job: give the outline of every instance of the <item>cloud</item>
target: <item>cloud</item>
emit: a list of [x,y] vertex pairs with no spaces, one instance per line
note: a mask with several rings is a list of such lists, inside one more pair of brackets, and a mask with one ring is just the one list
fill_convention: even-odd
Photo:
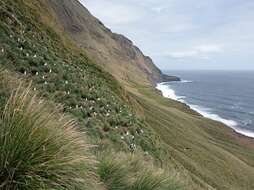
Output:
[[125,25],[136,22],[140,20],[144,17],[145,13],[145,11],[139,8],[138,8],[132,4],[119,3],[119,2],[113,0],[109,0],[105,1],[97,0],[90,1],[80,0],[81,3],[90,8],[91,13],[102,20],[106,25],[110,26],[121,25]]
[[179,58],[193,57],[197,55],[198,53],[197,51],[191,50],[189,51],[184,51],[172,52],[168,52],[170,53],[166,54],[172,58],[181,59]]
[[223,51],[222,45],[210,44],[205,44],[207,45],[203,45],[195,46],[188,50],[181,51],[169,52],[165,54],[165,55],[175,59],[192,58],[205,59],[209,59],[209,55],[216,53],[222,53]]
[[161,13],[164,9],[165,11],[165,7],[156,7],[152,8],[152,10],[158,13]]
[[201,45],[193,48],[195,49],[201,53],[219,53],[223,52],[223,50],[222,45],[210,44],[206,45]]

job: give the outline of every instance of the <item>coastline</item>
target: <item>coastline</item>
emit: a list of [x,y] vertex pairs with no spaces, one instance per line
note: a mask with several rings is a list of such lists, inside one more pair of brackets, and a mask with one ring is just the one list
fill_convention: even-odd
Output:
[[[156,89],[160,91],[163,97],[175,100],[176,101],[180,102],[187,105],[188,106],[193,110],[200,114],[202,116],[206,118],[214,120],[220,122],[224,124],[228,127],[232,129],[236,133],[244,136],[250,138],[254,139],[254,132],[245,130],[244,129],[240,129],[236,126],[238,125],[236,121],[225,119],[223,118],[218,115],[208,111],[204,108],[198,105],[194,105],[190,104],[183,99],[186,97],[182,96],[177,96],[174,90],[169,87],[168,83],[173,81],[168,81],[166,82],[157,83],[156,88]],[[192,81],[178,81],[186,83],[190,82]]]

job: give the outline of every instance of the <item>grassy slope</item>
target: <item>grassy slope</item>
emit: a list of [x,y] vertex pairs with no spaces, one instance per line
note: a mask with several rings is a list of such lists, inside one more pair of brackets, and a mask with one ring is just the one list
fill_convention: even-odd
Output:
[[139,88],[139,91],[135,90],[131,90],[135,99],[141,104],[145,111],[146,122],[159,134],[162,141],[166,143],[167,148],[169,151],[169,155],[181,163],[191,174],[194,180],[208,184],[214,188],[219,189],[228,189],[233,190],[246,189],[253,189],[254,185],[253,181],[254,177],[254,151],[253,140],[246,138],[244,138],[240,135],[236,134],[230,129],[226,127],[222,124],[199,116],[194,113],[188,114],[190,112],[189,108],[182,105],[174,101],[169,100],[159,96],[155,90],[147,88]]
[[[78,122],[78,130],[86,131],[89,136],[91,141],[99,146],[93,149],[95,154],[102,151],[114,149],[118,151],[131,152],[147,151],[151,154],[158,156],[158,150],[155,145],[157,141],[153,136],[152,131],[145,129],[143,121],[135,116],[130,106],[127,105],[129,101],[128,97],[125,92],[114,78],[94,64],[87,56],[78,49],[63,35],[61,36],[49,27],[41,22],[45,22],[51,19],[47,15],[46,9],[43,19],[37,14],[38,10],[44,10],[44,5],[37,1],[27,0],[10,1],[5,0],[0,2],[0,58],[1,69],[5,69],[0,74],[1,81],[0,86],[0,106],[2,110],[12,90],[16,88],[19,80],[23,80],[27,82],[32,81],[32,89],[49,101],[54,104],[61,104],[61,111],[67,114],[71,114]],[[151,170],[147,167],[139,168],[134,167],[130,170],[126,170],[129,166],[125,161],[121,163],[126,165],[123,170],[119,167],[118,171],[123,173],[124,186],[121,189],[131,189],[135,190],[142,189],[160,190],[165,189],[180,189],[168,178],[169,174],[157,173],[162,170],[155,166]],[[1,180],[6,178],[6,173],[0,172],[0,188],[11,189],[16,177],[23,177],[26,172],[32,172],[28,167],[27,171],[23,170],[15,174],[14,180],[10,181],[10,186],[6,187],[6,182]],[[94,171],[97,176],[102,181],[95,181],[103,185],[102,189],[114,189],[108,181],[103,180],[102,176],[99,171]],[[140,161],[146,166],[146,161],[153,160],[150,155],[144,155]],[[9,160],[8,154],[9,149],[6,149],[6,154],[1,155],[0,162]],[[107,172],[106,176],[109,181],[114,180],[115,177],[112,172]],[[33,186],[34,183],[30,181],[25,182],[35,189],[41,185]],[[154,179],[149,181],[146,171],[150,172]],[[12,170],[12,167],[4,167],[7,173]],[[16,162],[21,163],[25,161],[21,158]],[[33,151],[27,151],[29,155],[33,156]],[[98,164],[98,169],[105,166]],[[71,176],[67,174],[66,177],[67,181]],[[98,163],[104,163],[102,158]],[[25,189],[25,186],[16,188]],[[113,155],[108,158],[113,160]],[[70,169],[76,169],[72,165]],[[66,189],[70,188],[62,184]],[[45,139],[49,138],[45,135]],[[63,172],[67,171],[63,168]],[[21,141],[21,144],[26,142]]]
[[[17,73],[24,78],[33,81],[34,90],[38,91],[45,97],[57,103],[61,103],[65,112],[73,114],[92,137],[92,139],[107,142],[117,148],[130,150],[130,143],[146,145],[148,134],[136,134],[135,131],[142,129],[142,121],[135,117],[130,108],[126,103],[128,101],[125,97],[125,93],[111,75],[103,71],[90,61],[87,56],[80,52],[70,43],[62,44],[62,39],[55,32],[45,25],[41,24],[39,18],[36,18],[36,11],[39,5],[37,2],[27,0],[27,7],[20,1],[14,2],[2,1],[1,6],[2,10],[0,26],[0,49],[4,51],[0,53],[1,58],[0,62],[2,67]],[[136,137],[141,136],[133,140],[126,138],[121,141],[121,136],[125,134],[127,131]]]
[[4,109],[0,111],[0,118],[1,122],[0,127],[0,189],[5,190],[28,190],[32,189],[59,190],[93,190],[91,189],[101,190],[182,190],[182,188],[171,173],[155,165],[151,157],[144,156],[142,152],[135,151],[135,154],[120,151],[116,152],[105,148],[101,151],[93,151],[94,155],[91,154],[91,147],[87,144],[86,135],[78,130],[78,123],[72,117],[64,115],[54,103],[40,98],[30,89],[31,85],[15,77],[13,73],[5,71],[0,73],[0,97],[6,99],[1,101],[1,105],[5,105]]
[[[73,114],[84,128],[89,132],[93,140],[100,144],[102,148],[109,145],[115,148],[127,151],[131,150],[129,145],[133,142],[129,137],[123,134],[128,131],[135,136],[134,144],[159,159],[165,165],[169,163],[170,167],[177,168],[186,175],[191,177],[198,186],[190,182],[188,189],[208,189],[209,185],[219,189],[253,189],[253,150],[252,143],[247,140],[237,137],[228,129],[218,123],[195,116],[195,113],[183,105],[160,97],[153,89],[135,87],[135,90],[128,88],[131,93],[132,98],[127,98],[126,94],[112,77],[93,64],[90,60],[65,38],[61,38],[51,29],[42,24],[34,16],[38,6],[42,6],[35,1],[26,0],[31,10],[24,10],[23,4],[15,4],[20,2],[1,1],[9,3],[9,10],[15,17],[1,12],[0,43],[5,52],[0,54],[1,58],[1,65],[10,70],[20,73],[20,75],[28,80],[32,79],[37,90],[45,97],[57,103],[63,104],[65,112]],[[139,119],[134,116],[130,108],[126,106],[126,101],[133,105],[145,120]],[[49,22],[50,17],[45,16],[42,21]],[[140,129],[144,130],[145,134],[136,134]],[[28,13],[32,10],[31,16],[23,13]],[[125,140],[121,140],[121,136],[125,136]],[[22,25],[16,24],[22,21]],[[22,43],[18,41],[22,38]],[[25,33],[20,32],[24,29]]]

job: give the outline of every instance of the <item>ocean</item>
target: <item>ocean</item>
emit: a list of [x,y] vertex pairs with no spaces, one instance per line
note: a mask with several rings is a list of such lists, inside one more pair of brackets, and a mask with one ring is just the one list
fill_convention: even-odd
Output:
[[254,71],[171,71],[167,72],[163,72],[169,75],[174,75],[180,77],[182,81],[178,82],[171,82],[161,83],[157,85],[157,88],[163,92],[163,96],[188,104],[193,109],[208,118],[219,121],[234,129],[237,132],[249,137],[254,137]]

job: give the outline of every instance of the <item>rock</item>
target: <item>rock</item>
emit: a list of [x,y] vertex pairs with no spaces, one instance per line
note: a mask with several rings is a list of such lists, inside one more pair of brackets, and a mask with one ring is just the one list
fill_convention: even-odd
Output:
[[171,76],[164,74],[163,75],[162,73],[161,78],[158,82],[164,82],[177,81],[181,81],[181,79],[179,77],[175,76]]

